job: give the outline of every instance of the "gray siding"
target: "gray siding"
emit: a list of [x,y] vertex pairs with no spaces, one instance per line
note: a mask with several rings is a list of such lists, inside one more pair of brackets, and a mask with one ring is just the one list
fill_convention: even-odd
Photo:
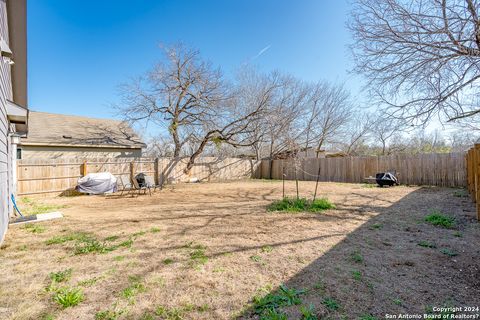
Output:
[[[0,243],[1,243],[8,227],[9,213],[9,188],[11,176],[9,172],[9,159],[10,161],[9,152],[8,123],[6,111],[6,99],[11,99],[12,95],[10,65],[4,62],[2,57],[0,57]],[[0,0],[0,36],[8,42],[8,30],[7,17],[6,0]]]

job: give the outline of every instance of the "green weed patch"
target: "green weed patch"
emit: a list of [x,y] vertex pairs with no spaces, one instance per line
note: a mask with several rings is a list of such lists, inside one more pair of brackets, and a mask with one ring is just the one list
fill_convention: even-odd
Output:
[[66,287],[60,289],[54,294],[53,299],[56,302],[64,308],[66,308],[78,305],[82,300],[83,302],[84,296],[82,290],[78,288],[70,288]]
[[433,210],[431,214],[430,214],[425,217],[425,221],[435,226],[437,226],[445,228],[452,228],[455,226],[456,222],[454,217],[447,215],[443,214],[437,210]]
[[335,205],[331,203],[328,199],[324,198],[316,199],[315,201],[309,200],[305,198],[289,198],[288,197],[272,202],[267,208],[268,211],[273,211],[296,212],[319,212],[335,208]]
[[286,306],[296,305],[300,305],[302,302],[300,296],[305,293],[305,290],[299,290],[287,288],[286,286],[282,285],[276,292],[272,292],[267,294],[263,296],[255,296],[253,299],[253,309],[254,313],[260,315],[261,317],[273,312],[278,313],[278,308]]

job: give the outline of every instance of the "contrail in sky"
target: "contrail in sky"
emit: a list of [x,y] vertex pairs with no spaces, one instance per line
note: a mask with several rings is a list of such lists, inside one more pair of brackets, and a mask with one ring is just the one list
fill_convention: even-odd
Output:
[[269,45],[265,47],[258,52],[257,55],[256,55],[250,60],[252,61],[258,58],[262,55],[267,51],[270,49],[271,45]]

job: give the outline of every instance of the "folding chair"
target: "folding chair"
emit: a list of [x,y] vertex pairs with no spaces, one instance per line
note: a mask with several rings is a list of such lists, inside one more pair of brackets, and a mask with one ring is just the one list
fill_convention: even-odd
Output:
[[127,191],[127,194],[131,192],[133,189],[132,183],[130,182],[130,178],[123,175],[120,175],[120,183],[122,186],[121,194],[119,195],[123,195],[123,192],[126,191]]
[[151,176],[146,175],[145,178],[145,185],[149,190],[153,188],[154,193],[156,189],[157,188],[162,189],[162,186],[158,184],[159,185],[155,184],[155,179]]
[[134,179],[136,178],[132,179],[133,185],[135,190],[138,190],[139,194],[140,194],[143,189],[145,195],[147,190],[148,190],[151,196],[151,189],[144,185],[140,185],[136,179]]

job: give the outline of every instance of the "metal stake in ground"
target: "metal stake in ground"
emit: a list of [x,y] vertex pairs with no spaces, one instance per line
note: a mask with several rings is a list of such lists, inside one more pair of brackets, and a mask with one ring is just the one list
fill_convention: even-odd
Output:
[[294,162],[295,164],[294,169],[294,173],[296,184],[296,189],[297,201],[299,198],[299,188],[298,184],[297,171],[297,164],[295,160]]
[[317,192],[319,181],[321,170],[320,160],[318,163],[318,168],[316,180],[315,190],[313,198],[313,202],[315,202],[316,198]]

